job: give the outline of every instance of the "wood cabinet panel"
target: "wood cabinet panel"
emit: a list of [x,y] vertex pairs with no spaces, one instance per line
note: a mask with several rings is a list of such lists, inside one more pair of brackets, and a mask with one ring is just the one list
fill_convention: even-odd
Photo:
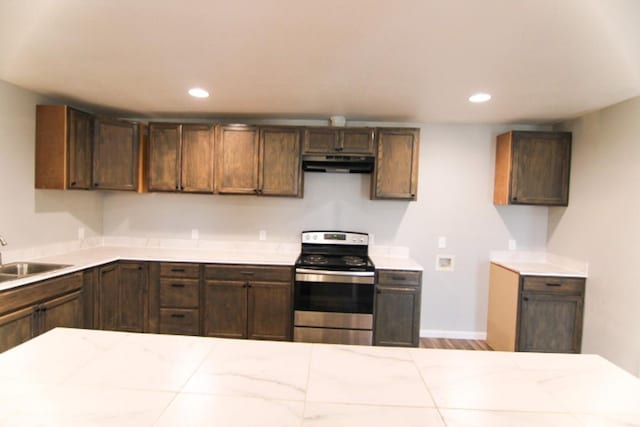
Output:
[[378,270],[377,277],[374,317],[374,345],[389,346],[408,346],[417,347],[419,343],[420,313],[421,299],[421,272],[400,270]]
[[247,282],[252,280],[287,282],[291,281],[293,277],[293,271],[292,267],[267,266],[262,266],[235,264],[229,264],[227,265],[219,264],[205,266],[205,279],[226,280]]
[[303,153],[308,154],[314,154],[336,152],[340,145],[340,137],[338,131],[332,128],[305,128],[304,139]]
[[374,155],[374,138],[375,130],[372,128],[339,128],[324,127],[320,128],[306,128],[304,133],[303,154],[338,154],[336,153]]
[[159,333],[165,334],[194,335],[199,335],[199,311],[196,309],[163,308],[160,311],[160,328]]
[[258,128],[250,126],[220,125],[217,130],[216,147],[216,183],[218,192],[224,194],[255,194],[258,188],[259,141]]
[[160,276],[165,277],[192,278],[199,278],[200,264],[182,263],[168,263],[164,262],[160,264],[160,268],[159,272]]
[[93,159],[93,188],[109,190],[129,190],[134,191],[138,190],[139,167],[139,129],[137,124],[128,122],[101,118],[95,120]]
[[206,280],[205,285],[204,326],[204,336],[212,336],[234,338],[246,338],[247,334],[246,322],[247,316],[247,309],[246,282],[230,281]]
[[148,305],[147,294],[147,270],[144,263],[134,262],[121,262],[118,267],[120,271],[119,274],[119,304],[118,329],[123,331],[138,332],[144,332],[146,329],[146,325]]
[[300,132],[295,128],[261,128],[260,133],[260,144],[259,181],[258,186],[259,194],[263,195],[299,197],[302,193],[302,178]]
[[97,328],[103,330],[119,330],[119,306],[120,302],[119,293],[119,271],[117,263],[98,268],[99,272],[98,290],[99,294],[98,299],[99,301],[97,313]]
[[23,309],[11,312],[0,316],[0,353],[25,342],[33,337],[36,329],[35,322],[34,311],[34,307],[28,307]]
[[160,278],[160,307],[185,308],[197,308],[199,305],[199,281],[195,279]]
[[341,152],[352,154],[368,154],[373,155],[375,151],[374,137],[375,131],[371,128],[346,128],[340,131],[341,135]]
[[253,339],[284,340],[292,340],[292,295],[293,289],[291,283],[262,282],[250,282],[248,290],[248,338]]
[[554,295],[530,292],[524,292],[522,298],[520,309],[520,317],[518,343],[518,351],[576,353],[580,353],[582,333],[583,303],[583,297],[579,295]]
[[92,155],[93,121],[93,116],[72,108],[68,108],[68,165],[67,170],[68,176],[67,180],[69,189],[91,189]]
[[56,327],[61,327],[80,328],[84,327],[84,313],[82,303],[82,291],[76,291],[76,292],[50,300],[40,305],[37,309],[40,312],[38,334],[46,332]]
[[150,123],[149,128],[148,171],[148,187],[150,191],[179,191],[180,155],[181,126],[178,124],[158,123]]
[[419,155],[419,129],[400,129],[379,129],[378,133],[376,162],[373,181],[371,199],[417,200],[417,194]]
[[571,132],[510,131],[497,137],[496,150],[496,160],[494,190],[494,204],[510,204],[552,205],[567,206],[568,204],[571,152]]
[[185,192],[204,193],[214,193],[214,135],[209,125],[190,125],[184,124],[182,128],[181,171],[181,191]]

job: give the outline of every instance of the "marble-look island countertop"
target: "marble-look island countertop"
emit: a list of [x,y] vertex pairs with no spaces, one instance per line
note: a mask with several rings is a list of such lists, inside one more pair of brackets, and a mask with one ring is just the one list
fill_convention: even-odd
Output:
[[58,328],[0,355],[0,425],[101,426],[381,426],[619,426],[640,425],[640,380],[598,356],[391,348],[242,340],[65,329]]

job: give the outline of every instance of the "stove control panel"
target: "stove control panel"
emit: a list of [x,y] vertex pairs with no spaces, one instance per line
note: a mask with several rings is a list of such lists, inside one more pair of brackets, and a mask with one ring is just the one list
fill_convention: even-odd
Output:
[[343,244],[350,245],[360,245],[367,246],[369,241],[369,237],[367,233],[334,231],[302,231],[302,243],[307,244],[332,244],[339,245]]

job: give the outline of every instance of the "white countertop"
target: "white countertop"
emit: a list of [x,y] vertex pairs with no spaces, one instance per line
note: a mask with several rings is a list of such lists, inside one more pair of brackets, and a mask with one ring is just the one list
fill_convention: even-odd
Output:
[[588,276],[585,272],[574,270],[547,262],[496,261],[491,261],[493,263],[518,273],[521,275],[534,276],[545,276],[568,277],[576,277],[585,278]]
[[368,347],[228,339],[65,329],[58,328],[0,355],[0,425],[95,426],[343,426],[535,426],[640,425],[640,380],[597,355],[544,354]]
[[[276,245],[270,250],[261,249],[248,244],[249,249],[241,249],[242,244],[236,244],[234,248],[180,248],[158,247],[103,246],[71,251],[58,255],[32,259],[21,259],[21,261],[31,261],[70,265],[70,267],[0,283],[0,291],[78,271],[119,260],[127,260],[167,262],[224,263],[293,266],[299,254],[299,247],[294,246],[294,250],[289,249],[293,246],[287,245],[283,250]],[[422,270],[421,266],[409,258],[376,255],[372,259],[376,268],[390,269]]]

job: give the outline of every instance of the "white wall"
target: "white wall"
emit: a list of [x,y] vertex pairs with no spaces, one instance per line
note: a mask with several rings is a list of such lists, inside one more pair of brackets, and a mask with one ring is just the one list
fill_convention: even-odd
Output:
[[[510,237],[517,240],[519,249],[544,250],[546,237],[547,208],[514,206],[496,208],[492,203],[495,135],[508,128],[493,126],[424,126],[421,132],[419,202],[369,201],[370,175],[356,175],[305,173],[304,199],[208,195],[106,193],[104,201],[104,234],[112,236],[161,237],[190,238],[192,228],[200,229],[200,239],[257,240],[259,229],[267,230],[269,241],[299,242],[299,232],[305,229],[338,229],[363,231],[375,234],[375,244],[409,247],[413,258],[424,266],[422,329],[449,336],[482,333],[486,330],[486,315],[489,254],[491,250],[505,250]],[[436,252],[456,255],[456,271],[450,273],[434,272]],[[449,248],[437,251],[437,236],[447,236]]]
[[49,190],[34,190],[35,140],[35,116],[36,104],[47,102],[45,98],[0,80],[0,234],[5,237],[9,245],[1,250],[7,251],[78,239],[78,227],[84,227],[87,237],[102,233],[102,196],[96,193]]
[[552,208],[549,213],[548,248],[550,252],[588,261],[589,265],[585,306],[583,352],[600,354],[640,377],[640,271],[638,267],[640,259],[640,200],[638,188],[640,181],[640,97],[585,116],[565,124],[563,128],[573,132],[573,144],[570,199],[568,208]]

